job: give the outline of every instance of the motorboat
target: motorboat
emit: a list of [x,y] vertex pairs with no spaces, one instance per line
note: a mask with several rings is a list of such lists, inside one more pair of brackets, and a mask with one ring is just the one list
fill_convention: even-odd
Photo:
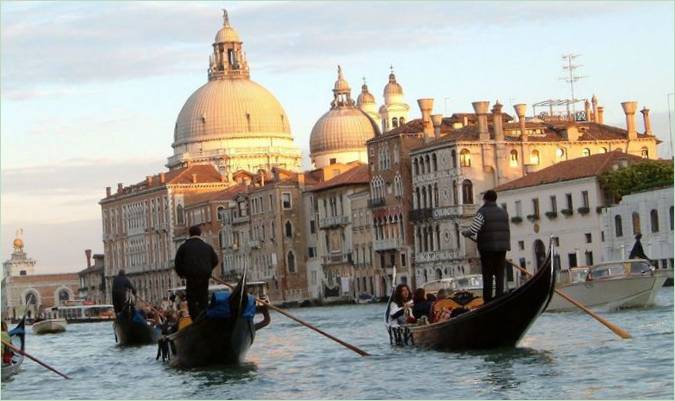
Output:
[[[656,294],[668,277],[667,274],[655,270],[647,260],[639,259],[628,259],[630,260],[605,262],[588,267],[573,268],[560,273],[561,278],[556,287],[561,291],[588,307],[598,307],[613,309],[648,306],[653,304]],[[567,311],[576,311],[577,307],[555,293],[546,311],[562,312]]]
[[58,333],[66,331],[67,324],[66,319],[60,318],[55,319],[48,319],[36,321],[33,323],[32,328],[33,333],[39,335],[43,334]]

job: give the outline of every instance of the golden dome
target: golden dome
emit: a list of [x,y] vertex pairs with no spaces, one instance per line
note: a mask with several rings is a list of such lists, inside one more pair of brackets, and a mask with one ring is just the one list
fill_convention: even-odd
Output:
[[367,141],[380,133],[376,123],[362,111],[354,107],[344,107],[333,109],[324,114],[316,123],[313,128],[310,137],[310,152],[313,156],[319,153],[332,151],[337,152],[358,149],[365,149]]
[[376,103],[374,96],[370,93],[366,84],[364,83],[361,88],[363,89],[357,98],[357,106],[361,106],[367,103]]
[[338,66],[338,77],[334,85],[334,92],[342,92],[351,91],[351,87],[350,89],[348,82],[345,79],[342,72],[341,66]]
[[267,138],[276,137],[291,138],[290,127],[286,113],[277,99],[262,86],[248,79],[217,79],[210,81],[195,91],[188,99],[179,114],[176,122],[174,136],[174,147],[182,144],[214,139],[242,138],[262,136]]
[[392,71],[389,76],[389,81],[384,88],[383,94],[384,96],[395,95],[402,95],[403,93],[402,87],[396,82],[396,78],[393,72],[394,71]]
[[17,238],[13,241],[13,245],[15,249],[22,249],[24,246],[23,240],[19,238]]
[[237,32],[231,26],[229,22],[229,18],[226,10],[223,10],[223,26],[216,34],[214,42],[217,43],[233,42],[237,42],[241,43],[242,42]]

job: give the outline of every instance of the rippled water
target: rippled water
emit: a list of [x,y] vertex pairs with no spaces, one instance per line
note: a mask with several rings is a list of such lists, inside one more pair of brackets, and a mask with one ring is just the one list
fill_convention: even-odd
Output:
[[2,399],[336,399],[632,399],[636,398],[673,399],[673,288],[663,288],[658,295],[656,308],[602,313],[607,319],[631,332],[633,340],[622,340],[586,315],[579,313],[545,314],[536,321],[517,349],[485,352],[448,353],[392,347],[382,323],[384,304],[293,309],[292,313],[371,353],[371,357],[361,357],[277,314],[272,314],[273,324],[259,333],[244,365],[240,367],[185,371],[172,369],[155,360],[156,346],[122,348],[115,346],[111,323],[69,325],[67,333],[43,336],[27,335],[27,350],[73,377],[72,381],[66,381],[29,360],[24,362],[22,371],[10,381],[2,384]]

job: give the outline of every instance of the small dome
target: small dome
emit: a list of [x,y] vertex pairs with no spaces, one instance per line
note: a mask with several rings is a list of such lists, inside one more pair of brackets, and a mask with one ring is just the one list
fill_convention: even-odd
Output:
[[383,94],[384,96],[393,95],[402,95],[403,93],[402,87],[396,82],[396,78],[393,72],[389,74],[389,81],[385,87],[384,88]]
[[341,67],[342,66],[338,66],[338,77],[334,85],[334,91],[337,92],[342,92],[351,91],[351,88],[350,88],[348,83],[344,77]]
[[375,122],[362,111],[353,107],[346,107],[332,109],[326,113],[317,121],[312,130],[310,137],[310,153],[314,155],[319,153],[333,151],[337,152],[358,149],[364,149],[367,141],[380,133]]
[[236,30],[230,26],[223,26],[217,33],[214,40],[215,43],[233,42],[237,42],[241,43],[242,42]]
[[368,91],[368,86],[364,83],[361,88],[363,89],[357,98],[357,104],[359,107],[364,104],[369,103],[376,103],[375,100],[374,96]]
[[19,238],[17,238],[13,241],[13,245],[15,249],[22,249],[24,246],[23,240]]

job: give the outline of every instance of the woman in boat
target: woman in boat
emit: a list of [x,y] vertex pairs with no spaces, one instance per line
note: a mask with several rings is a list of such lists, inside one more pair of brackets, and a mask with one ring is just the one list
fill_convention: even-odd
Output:
[[[6,364],[10,363],[13,355],[12,351],[8,347],[3,344],[2,347],[2,364]],[[7,323],[3,320],[1,324],[1,337],[3,341],[7,343],[11,343],[10,334],[9,336]]]
[[424,288],[417,288],[414,294],[413,299],[413,303],[412,314],[415,319],[419,319],[423,316],[429,317],[431,306],[431,302],[427,301],[426,294]]
[[411,292],[409,288],[406,284],[399,284],[396,288],[389,311],[391,320],[395,320],[399,324],[404,324],[407,322],[407,318],[411,316],[412,302]]

